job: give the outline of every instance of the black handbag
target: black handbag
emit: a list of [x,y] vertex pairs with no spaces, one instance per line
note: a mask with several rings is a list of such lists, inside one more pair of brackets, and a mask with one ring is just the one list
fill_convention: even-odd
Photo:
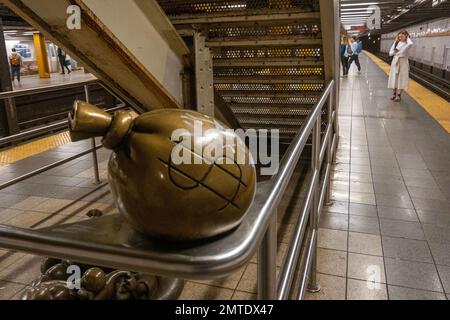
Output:
[[[394,56],[390,56],[390,54],[388,58],[388,63],[391,65],[394,58]],[[399,43],[399,41],[396,41],[395,44],[394,50],[396,49]]]

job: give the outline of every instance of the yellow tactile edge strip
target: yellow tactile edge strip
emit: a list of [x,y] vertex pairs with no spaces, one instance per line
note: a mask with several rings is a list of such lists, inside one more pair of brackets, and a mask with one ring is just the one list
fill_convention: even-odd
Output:
[[[415,81],[410,79],[408,94],[440,124],[449,134],[450,132],[450,103],[436,94],[426,88]],[[374,55],[366,51],[365,52],[368,57],[384,71],[389,76],[390,66],[386,63]]]
[[51,136],[40,139],[15,147],[0,152],[0,167],[4,166],[32,156],[46,151],[57,147],[71,142],[69,132],[65,131]]

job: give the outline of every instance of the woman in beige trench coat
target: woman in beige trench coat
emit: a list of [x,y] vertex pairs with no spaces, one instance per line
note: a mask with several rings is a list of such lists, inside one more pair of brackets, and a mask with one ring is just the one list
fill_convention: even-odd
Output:
[[389,54],[393,57],[390,72],[388,84],[388,88],[393,89],[393,97],[390,99],[397,102],[401,101],[401,95],[403,90],[407,91],[409,83],[409,62],[410,48],[412,47],[413,43],[408,32],[405,30],[399,32],[397,38],[392,47]]

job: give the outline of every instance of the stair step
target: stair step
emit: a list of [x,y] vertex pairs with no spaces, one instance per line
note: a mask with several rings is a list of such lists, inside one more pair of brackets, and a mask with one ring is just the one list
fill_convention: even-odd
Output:
[[321,44],[314,46],[305,46],[285,47],[280,48],[266,47],[255,48],[251,47],[235,47],[231,48],[227,47],[217,47],[211,49],[214,59],[264,59],[270,62],[270,59],[293,58],[299,58],[307,60],[314,59],[322,60],[322,51]]
[[288,36],[292,36],[312,38],[316,38],[321,36],[320,25],[318,22],[306,23],[298,23],[291,24],[265,25],[239,26],[235,26],[235,25],[215,27],[209,29],[208,34],[208,39],[211,41],[221,41],[237,39],[252,39],[257,40],[257,38],[261,39],[271,38],[275,37],[280,38]]
[[320,97],[320,93],[316,94],[296,92],[289,93],[281,92],[255,92],[229,91],[219,92],[224,97],[247,97],[252,98],[250,97],[257,98],[288,98],[311,99],[317,99]]
[[241,104],[255,104],[262,105],[281,104],[285,104],[306,105],[311,105],[316,103],[319,99],[319,95],[315,96],[310,96],[294,97],[290,96],[286,97],[282,97],[278,96],[279,97],[270,96],[266,97],[262,96],[252,96],[254,97],[246,96],[241,97],[237,96],[222,96],[225,102],[232,104],[236,103]]
[[323,60],[311,59],[305,59],[297,58],[293,59],[269,58],[264,58],[260,59],[215,59],[213,62],[214,67],[274,67],[307,66],[323,66],[324,64]]
[[236,68],[218,67],[213,69],[214,77],[238,77],[242,79],[241,77],[258,77],[258,76],[262,78],[266,77],[287,77],[300,76],[308,78],[311,77],[317,77],[314,79],[321,79],[324,75],[324,67],[273,67],[269,68],[259,67],[246,67]]
[[214,77],[214,84],[248,84],[252,85],[265,84],[280,85],[303,84],[307,85],[308,84],[314,85],[315,84],[324,84],[325,82],[322,77],[307,77],[309,78],[301,77],[254,77],[244,77],[240,76],[239,78],[229,77]]
[[208,41],[204,44],[208,47],[231,47],[254,46],[258,47],[263,46],[275,46],[277,47],[282,46],[303,45],[307,45],[318,46],[322,44],[322,38],[313,38],[315,39],[304,37],[286,37],[282,39],[270,39],[248,40],[240,40],[218,41]]
[[274,108],[268,107],[257,106],[250,108],[241,108],[231,105],[231,109],[235,115],[240,117],[247,116],[253,116],[257,115],[260,117],[280,117],[278,118],[286,117],[291,117],[306,116],[310,113],[310,109],[313,106],[309,106],[304,108],[284,108],[272,107]]
[[216,83],[215,88],[222,93],[229,93],[237,91],[243,91],[251,93],[261,92],[261,91],[274,93],[281,92],[321,92],[324,88],[324,84],[316,83],[293,83],[289,84],[281,83],[272,84],[250,83]]

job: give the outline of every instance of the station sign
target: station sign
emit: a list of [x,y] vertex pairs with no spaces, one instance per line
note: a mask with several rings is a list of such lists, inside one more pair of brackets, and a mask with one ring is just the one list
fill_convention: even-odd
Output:
[[367,26],[351,26],[351,30],[364,31],[369,30]]
[[445,2],[447,2],[447,0],[433,0],[432,2],[432,6],[434,7],[439,5]]

